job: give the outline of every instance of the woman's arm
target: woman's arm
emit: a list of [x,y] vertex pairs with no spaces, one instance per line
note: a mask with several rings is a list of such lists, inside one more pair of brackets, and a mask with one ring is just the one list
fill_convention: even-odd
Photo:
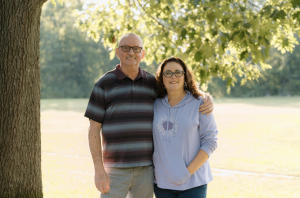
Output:
[[218,140],[217,136],[218,132],[216,123],[213,114],[211,114],[207,116],[199,113],[199,125],[200,143],[200,147],[199,151],[196,156],[192,161],[187,168],[190,173],[192,174],[198,170],[208,159],[217,147],[217,140]]
[[191,175],[195,172],[207,161],[209,157],[207,153],[203,150],[200,149],[198,153],[191,163],[189,165],[187,168]]

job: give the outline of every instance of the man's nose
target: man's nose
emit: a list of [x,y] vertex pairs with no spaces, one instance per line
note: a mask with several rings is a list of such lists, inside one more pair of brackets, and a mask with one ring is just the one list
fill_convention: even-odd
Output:
[[134,49],[130,48],[129,54],[134,54],[133,50]]

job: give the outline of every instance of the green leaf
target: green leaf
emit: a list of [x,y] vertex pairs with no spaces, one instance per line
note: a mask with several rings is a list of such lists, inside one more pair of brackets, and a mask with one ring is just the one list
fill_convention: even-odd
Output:
[[202,10],[207,11],[210,7],[209,6],[206,6],[202,8],[204,9]]
[[251,26],[251,24],[247,22],[242,25],[247,29],[249,29]]
[[239,37],[241,40],[245,38],[245,32],[243,31],[241,31],[239,35]]
[[200,62],[202,58],[202,53],[199,51],[196,52],[194,57],[197,62]]
[[205,83],[206,76],[206,72],[202,69],[200,71],[200,78],[202,83]]
[[262,9],[261,14],[262,16],[267,15],[269,15],[270,14],[272,9],[272,5],[268,5]]
[[299,6],[300,6],[300,1],[298,0],[290,0],[291,3],[294,9],[295,8]]
[[217,35],[218,34],[217,30],[213,29],[212,28],[211,33],[213,37]]
[[274,10],[274,11],[271,15],[270,17],[274,19],[272,20],[283,19],[286,17],[286,13],[282,10],[277,11],[279,10]]
[[185,39],[186,34],[187,36],[187,31],[184,27],[181,32],[180,38],[183,39]]
[[232,78],[231,77],[227,79],[227,81],[226,86],[229,87],[232,85]]
[[240,55],[239,59],[242,60],[244,60],[246,55],[247,53],[248,55],[248,51],[246,50],[244,51],[240,54]]
[[300,11],[297,12],[292,15],[293,19],[297,20],[299,24],[300,22]]
[[188,32],[188,37],[189,35],[190,39],[194,39],[195,33],[195,31],[196,30],[192,29]]
[[[186,52],[188,55],[194,48],[193,42],[192,45],[191,43]],[[172,47],[172,49],[173,49],[173,48]]]
[[246,9],[245,7],[241,6],[240,9],[243,13]]
[[215,20],[216,16],[215,12],[212,11],[207,13],[207,17],[211,23],[212,22]]
[[235,30],[231,36],[230,36],[229,40],[232,41],[236,35],[240,33],[241,31],[240,30],[236,30],[236,32]]
[[232,27],[235,28],[237,28],[242,21],[238,21],[234,22]]

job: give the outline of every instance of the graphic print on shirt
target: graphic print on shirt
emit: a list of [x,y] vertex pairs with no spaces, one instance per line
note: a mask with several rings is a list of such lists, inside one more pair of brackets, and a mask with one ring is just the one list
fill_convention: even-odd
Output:
[[158,123],[156,125],[158,129],[160,134],[163,136],[162,139],[163,140],[167,141],[168,143],[171,142],[170,138],[171,136],[175,137],[176,132],[177,134],[178,124],[178,120],[173,117],[169,117],[169,121],[168,123],[168,118],[165,114],[165,116],[160,118]]

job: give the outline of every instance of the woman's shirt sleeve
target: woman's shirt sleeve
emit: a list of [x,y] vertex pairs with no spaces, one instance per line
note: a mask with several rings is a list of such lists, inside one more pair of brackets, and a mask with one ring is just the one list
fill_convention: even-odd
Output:
[[210,158],[210,155],[214,152],[217,147],[217,143],[218,137],[217,139],[218,132],[217,127],[213,114],[208,115],[204,114],[201,114],[201,111],[199,114],[199,124],[200,144],[200,149],[204,150],[208,155]]

